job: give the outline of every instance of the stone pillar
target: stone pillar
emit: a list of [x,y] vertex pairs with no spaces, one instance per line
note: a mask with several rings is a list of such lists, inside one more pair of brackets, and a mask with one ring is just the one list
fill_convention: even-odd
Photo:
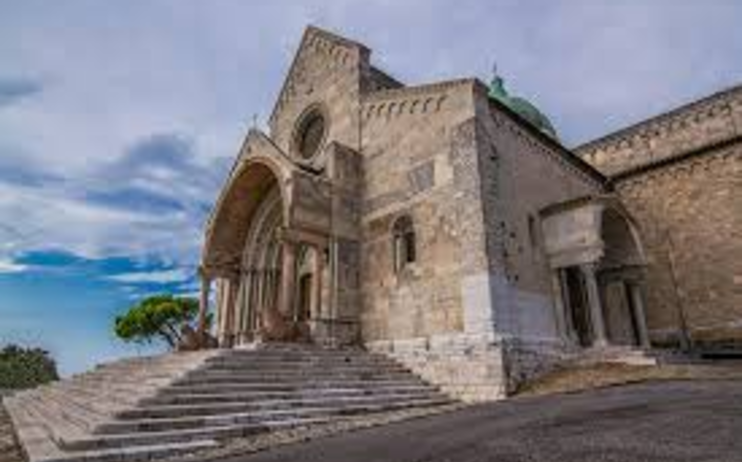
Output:
[[650,348],[651,344],[649,338],[645,315],[644,304],[644,300],[641,286],[637,284],[629,284],[628,286],[631,299],[631,304],[636,323],[638,338],[640,346],[644,348]]
[[250,289],[247,300],[248,306],[248,311],[247,330],[250,336],[254,339],[259,330],[258,319],[258,312],[260,308],[259,303],[259,286],[258,273],[255,268],[251,268],[249,275],[250,285]]
[[240,311],[240,325],[238,334],[240,343],[243,344],[250,341],[250,320],[252,308],[251,301],[251,293],[253,288],[252,283],[252,269],[244,270],[241,284]]
[[567,281],[567,268],[559,268],[559,280],[563,301],[563,306],[565,310],[565,324],[569,340],[574,344],[579,344],[578,334],[574,323],[572,303],[573,303]]
[[315,319],[321,317],[322,299],[322,283],[323,261],[323,250],[319,247],[315,247],[313,271],[313,279],[312,298],[310,314],[310,319]]
[[[277,282],[279,283],[277,300],[271,300],[270,293],[267,293],[268,297],[264,297],[266,305],[264,307],[263,312],[262,329],[265,340],[279,340],[283,341],[287,340],[291,330],[287,327],[287,321],[290,317],[294,301],[296,246],[294,242],[285,239],[282,243],[282,270]],[[271,284],[271,277],[263,280],[263,284]],[[263,286],[263,293],[269,288]]]
[[554,312],[557,335],[563,340],[570,341],[570,334],[566,317],[565,297],[563,289],[561,270],[559,268],[551,270],[551,278],[554,303]]
[[237,298],[239,287],[239,279],[237,275],[232,275],[225,279],[226,286],[224,308],[225,318],[225,331],[223,336],[224,342],[224,347],[230,348],[234,346],[235,338],[237,331]]
[[287,240],[282,243],[282,274],[278,306],[278,311],[283,315],[287,317],[291,316],[294,303],[296,271],[296,243]]
[[585,279],[586,290],[590,313],[593,336],[593,340],[594,346],[606,346],[608,343],[606,333],[603,311],[596,274],[597,263],[590,263],[579,266],[583,272]]
[[198,333],[202,335],[206,333],[207,325],[207,317],[209,306],[210,289],[212,280],[210,275],[206,272],[204,268],[199,268],[199,275],[201,280],[200,289],[199,311],[198,316]]

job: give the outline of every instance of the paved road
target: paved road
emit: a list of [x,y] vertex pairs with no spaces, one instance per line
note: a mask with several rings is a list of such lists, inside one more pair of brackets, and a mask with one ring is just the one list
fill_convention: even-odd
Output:
[[599,390],[573,395],[518,399],[506,402],[478,406],[446,415],[399,423],[275,449],[271,451],[229,460],[229,462],[312,462],[527,462],[562,461],[569,462],[716,461],[742,461],[742,382],[709,382],[654,383]]

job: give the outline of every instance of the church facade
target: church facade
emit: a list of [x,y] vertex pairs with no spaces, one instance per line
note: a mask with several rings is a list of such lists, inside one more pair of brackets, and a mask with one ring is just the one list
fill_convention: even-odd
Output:
[[452,395],[468,400],[499,399],[516,389],[523,380],[586,352],[618,346],[732,345],[742,337],[742,209],[736,196],[742,187],[742,88],[732,89],[575,149],[562,146],[550,121],[529,101],[509,95],[499,77],[489,86],[474,78],[407,87],[373,65],[367,46],[313,27],[307,28],[269,120],[268,134],[254,128],[249,132],[207,224],[201,265],[202,295],[201,329],[205,329],[210,287],[216,286],[216,336],[221,347],[236,347],[258,341],[309,342],[332,346],[358,346],[392,356]]

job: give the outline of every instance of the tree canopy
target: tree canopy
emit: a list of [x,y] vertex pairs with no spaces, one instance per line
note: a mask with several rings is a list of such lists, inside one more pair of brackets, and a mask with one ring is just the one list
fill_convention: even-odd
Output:
[[181,340],[181,335],[184,325],[193,323],[199,311],[199,304],[195,298],[185,297],[177,297],[165,294],[148,297],[130,308],[124,315],[115,318],[114,333],[124,341],[139,343],[151,343],[159,340],[165,342],[171,348],[175,348]]
[[46,350],[38,348],[26,348],[11,344],[0,349],[0,389],[8,390],[29,388],[55,380],[59,378],[55,361]]

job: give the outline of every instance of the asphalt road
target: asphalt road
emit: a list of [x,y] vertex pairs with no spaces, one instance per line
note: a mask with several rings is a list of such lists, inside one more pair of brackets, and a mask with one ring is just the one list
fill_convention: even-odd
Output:
[[231,462],[312,462],[489,462],[562,461],[570,462],[715,461],[742,461],[742,382],[723,381],[650,383],[598,390],[578,394],[516,399],[510,401],[477,406],[453,413],[399,423],[286,446],[250,456],[224,460]]

